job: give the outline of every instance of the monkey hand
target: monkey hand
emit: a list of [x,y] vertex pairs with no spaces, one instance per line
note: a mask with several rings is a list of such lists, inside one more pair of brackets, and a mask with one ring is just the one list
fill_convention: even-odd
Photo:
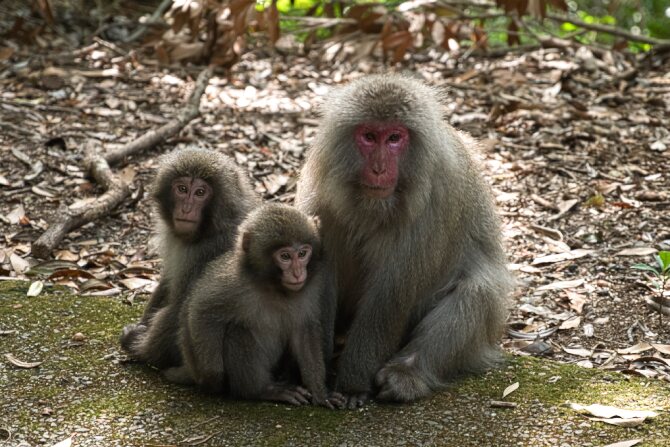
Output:
[[141,323],[133,323],[125,326],[122,330],[120,338],[120,343],[123,349],[128,352],[132,354],[132,347],[136,340],[142,336],[146,332],[148,328],[145,324]]
[[380,400],[388,401],[403,402],[413,401],[426,396],[430,394],[431,390],[427,383],[421,376],[418,369],[414,365],[415,356],[412,356],[392,361],[377,372],[375,380],[380,389],[376,397]]

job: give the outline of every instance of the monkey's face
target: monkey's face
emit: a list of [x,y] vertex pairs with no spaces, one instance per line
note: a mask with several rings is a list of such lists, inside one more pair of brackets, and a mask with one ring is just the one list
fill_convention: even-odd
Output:
[[192,177],[180,177],[173,180],[171,186],[172,201],[174,205],[172,212],[172,221],[175,233],[179,236],[188,239],[192,239],[195,235],[203,222],[206,208],[212,199],[213,193],[211,186],[203,179]]
[[409,131],[403,124],[392,122],[371,122],[358,125],[354,131],[355,145],[363,160],[363,167],[360,173],[360,184],[364,194],[372,198],[385,199],[393,194],[398,183],[399,173],[399,162],[402,155],[409,147]]
[[290,291],[297,292],[301,290],[305,284],[307,279],[307,269],[312,253],[312,246],[308,244],[302,244],[299,243],[288,246],[283,246],[273,252],[272,257],[274,262],[281,271],[281,285],[286,289]]

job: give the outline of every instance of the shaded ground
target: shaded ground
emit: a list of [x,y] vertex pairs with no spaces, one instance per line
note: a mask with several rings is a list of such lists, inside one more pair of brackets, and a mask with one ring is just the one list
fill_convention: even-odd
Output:
[[[124,323],[139,316],[139,306],[126,306],[116,298],[74,296],[62,289],[35,297],[25,297],[26,283],[0,282],[0,323],[4,330],[16,331],[1,338],[3,353],[10,352],[23,361],[44,362],[36,369],[21,369],[0,361],[0,445],[51,445],[72,435],[76,446],[196,445],[200,440],[205,445],[328,445],[347,446],[430,445],[453,446],[597,446],[629,439],[644,439],[644,446],[665,446],[670,435],[670,389],[660,381],[634,378],[614,373],[593,373],[581,368],[527,358],[511,358],[506,368],[479,378],[463,379],[433,398],[414,404],[401,406],[372,404],[358,411],[331,411],[314,407],[298,408],[266,403],[238,402],[200,394],[166,383],[154,370],[138,365],[119,362],[117,334]],[[661,415],[637,428],[622,428],[588,420],[566,406],[567,402],[608,404],[628,408],[663,410]],[[519,405],[515,408],[491,408],[490,400],[500,400],[503,389],[515,382],[521,383],[519,389],[504,399]],[[73,334],[83,334],[84,341],[73,341]]]

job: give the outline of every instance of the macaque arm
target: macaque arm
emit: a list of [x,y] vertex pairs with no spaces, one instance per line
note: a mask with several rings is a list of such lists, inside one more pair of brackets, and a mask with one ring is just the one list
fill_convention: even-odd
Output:
[[322,330],[318,324],[309,323],[295,333],[290,341],[290,349],[297,361],[303,384],[309,391],[315,404],[333,408],[332,404],[328,403],[327,392],[325,384],[326,374],[322,349]]
[[374,377],[377,371],[398,349],[406,330],[408,317],[412,299],[411,294],[390,276],[381,274],[377,278],[363,295],[357,312],[347,335],[347,341],[339,361],[336,386],[336,390],[348,394],[360,395],[371,391]]
[[140,321],[140,324],[147,325],[154,314],[160,309],[167,305],[168,303],[169,290],[168,281],[162,279],[146,304],[143,314]]
[[410,401],[429,395],[432,391],[440,388],[447,377],[458,371],[479,372],[493,366],[501,360],[497,344],[506,314],[505,300],[500,298],[506,295],[510,284],[508,273],[503,267],[481,265],[463,276],[455,286],[444,288],[444,296],[437,296],[438,303],[417,325],[409,342],[377,374],[376,381],[380,388],[378,396],[381,400]]

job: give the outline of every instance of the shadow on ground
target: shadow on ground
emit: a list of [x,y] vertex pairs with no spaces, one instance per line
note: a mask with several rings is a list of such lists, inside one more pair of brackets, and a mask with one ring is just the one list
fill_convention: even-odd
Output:
[[[28,282],[0,282],[0,354],[10,353],[24,362],[43,362],[38,368],[18,369],[3,356],[0,360],[0,446],[51,445],[74,434],[72,446],[271,445],[301,445],[372,446],[405,445],[476,446],[599,446],[630,439],[644,439],[643,446],[665,446],[670,438],[670,387],[665,383],[528,358],[510,358],[505,368],[481,377],[464,378],[433,398],[411,405],[369,405],[358,411],[332,411],[313,407],[297,408],[268,403],[242,402],[205,395],[166,383],[153,369],[123,362],[116,339],[122,325],[139,317],[144,303],[124,304],[117,298],[75,296],[64,290],[50,288],[37,297],[27,297]],[[624,428],[593,422],[567,408],[566,402],[609,404],[627,408],[661,410],[661,416],[636,428]],[[501,400],[502,390],[517,381],[521,387],[505,399],[518,405],[514,408],[493,408],[490,400]],[[84,335],[84,341],[74,341],[76,332]]]

